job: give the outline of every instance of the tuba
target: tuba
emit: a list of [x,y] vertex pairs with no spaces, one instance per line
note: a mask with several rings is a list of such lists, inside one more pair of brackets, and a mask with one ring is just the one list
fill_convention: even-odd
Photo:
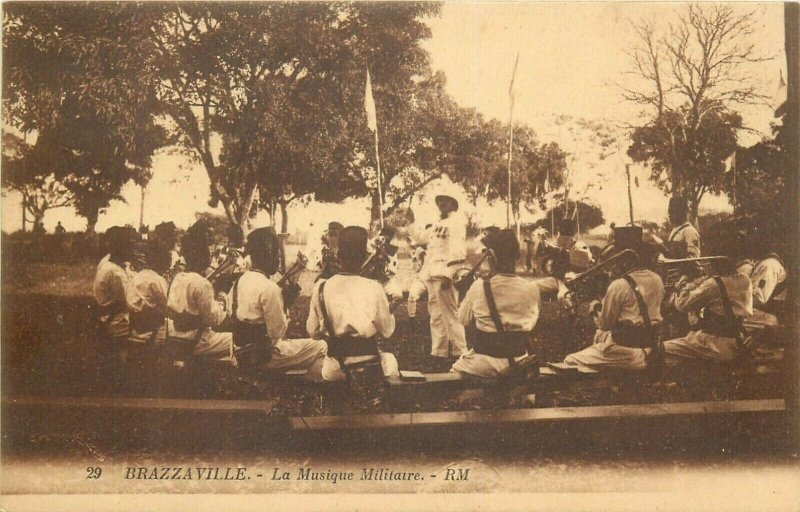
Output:
[[573,306],[576,307],[581,304],[602,298],[611,282],[623,276],[635,268],[639,263],[639,257],[635,251],[629,249],[616,254],[597,265],[571,279],[567,280],[565,284],[569,291],[569,296]]
[[706,257],[679,259],[667,259],[658,261],[656,265],[656,271],[661,277],[664,283],[668,296],[670,291],[674,290],[679,281],[693,281],[700,278],[727,273],[733,266],[733,262],[727,256],[713,256]]

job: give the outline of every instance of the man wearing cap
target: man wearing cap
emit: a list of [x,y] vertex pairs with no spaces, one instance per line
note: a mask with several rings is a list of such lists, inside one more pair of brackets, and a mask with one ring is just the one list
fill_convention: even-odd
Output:
[[[256,356],[247,361],[271,370],[286,371],[296,369],[308,369],[326,353],[325,341],[310,339],[284,339],[290,322],[285,309],[297,298],[298,288],[295,283],[288,283],[283,290],[268,277],[277,272],[279,261],[279,241],[274,229],[265,227],[254,230],[248,236],[245,251],[250,258],[251,268],[245,271],[232,286],[228,302],[228,310],[232,322],[233,340],[238,351],[247,350]],[[245,366],[244,361],[239,360],[239,366]]]
[[113,226],[106,231],[105,240],[109,253],[102,259],[98,265],[93,285],[93,294],[99,309],[98,318],[106,334],[113,338],[127,338],[129,331],[129,320],[127,310],[126,294],[128,285],[133,274],[129,266],[134,259],[134,246],[136,235],[135,229],[129,227]]
[[317,282],[313,289],[310,308],[306,326],[310,336],[316,340],[326,339],[328,344],[327,355],[322,366],[322,378],[328,381],[347,380],[348,369],[369,362],[380,362],[384,375],[399,375],[397,360],[393,354],[378,351],[378,337],[389,338],[395,331],[395,320],[389,309],[388,300],[381,285],[376,281],[358,275],[367,255],[368,232],[363,228],[350,225],[342,230],[339,240],[339,259],[343,270],[328,279]]
[[210,263],[211,257],[209,249],[207,228],[199,222],[189,228],[181,241],[181,255],[186,263],[186,269],[176,274],[170,285],[168,296],[168,327],[167,336],[184,342],[190,346],[195,356],[233,362],[233,351],[232,334],[228,332],[215,332],[214,328],[219,327],[226,318],[225,295],[221,293],[215,298],[212,283],[203,276]]
[[681,281],[677,284],[673,304],[676,310],[682,313],[691,312],[697,320],[684,337],[664,341],[664,348],[667,358],[667,364],[673,364],[689,359],[696,359],[721,362],[730,362],[737,358],[744,347],[744,338],[742,328],[742,320],[751,316],[753,312],[753,293],[750,278],[738,272],[732,265],[730,269],[721,269],[720,275],[701,278],[692,282]]
[[519,244],[513,230],[505,229],[487,234],[482,241],[486,248],[492,251],[497,273],[483,279],[476,280],[467,292],[459,308],[458,319],[472,334],[472,347],[455,362],[451,370],[492,379],[507,374],[512,366],[526,357],[528,340],[539,316],[540,297],[538,286],[532,281],[516,276],[516,262],[520,254]]
[[669,201],[668,212],[669,219],[672,229],[666,243],[667,251],[666,257],[674,259],[697,258],[701,256],[700,243],[700,236],[697,230],[688,220],[688,205],[685,198],[677,196],[672,196]]
[[435,201],[441,216],[425,231],[424,238],[428,245],[422,275],[427,289],[432,345],[432,356],[442,358],[453,356],[458,357],[466,351],[466,342],[464,328],[458,320],[458,293],[453,284],[454,273],[466,262],[466,225],[463,219],[455,214],[460,206],[455,198],[446,194],[436,195]]
[[646,368],[649,363],[657,361],[659,355],[658,334],[662,320],[661,306],[665,293],[664,285],[660,276],[652,271],[658,251],[654,243],[643,239],[642,227],[628,226],[615,229],[615,248],[620,251],[628,249],[634,250],[639,256],[639,266],[624,276],[611,282],[601,302],[593,304],[590,308],[597,328],[592,346],[567,356],[564,361],[568,364],[589,366],[595,368],[612,368],[638,370]]

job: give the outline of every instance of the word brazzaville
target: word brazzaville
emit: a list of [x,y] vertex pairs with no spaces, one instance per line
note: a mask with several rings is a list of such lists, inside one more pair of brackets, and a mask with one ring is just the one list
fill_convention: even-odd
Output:
[[125,479],[152,480],[246,480],[248,477],[246,468],[238,467],[165,467],[132,467],[128,466],[125,472]]
[[[396,471],[386,468],[362,468],[358,479],[362,481],[417,481],[424,480],[424,477],[418,472]],[[310,468],[299,468],[296,473],[295,480],[314,481],[329,481],[335,484],[340,481],[351,481],[356,480],[356,473],[347,471],[335,471],[329,470],[321,471]],[[292,480],[291,472],[281,470],[281,468],[274,468],[271,480]]]

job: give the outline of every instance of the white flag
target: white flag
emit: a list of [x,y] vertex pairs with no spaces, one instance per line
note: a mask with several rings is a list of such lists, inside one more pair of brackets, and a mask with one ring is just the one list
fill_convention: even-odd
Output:
[[372,92],[371,80],[369,71],[367,68],[366,80],[364,105],[367,116],[367,123],[370,130],[374,132],[377,130],[376,108]]
[[736,151],[735,151],[724,161],[725,167],[724,173],[727,173],[734,169],[735,169],[736,163]]

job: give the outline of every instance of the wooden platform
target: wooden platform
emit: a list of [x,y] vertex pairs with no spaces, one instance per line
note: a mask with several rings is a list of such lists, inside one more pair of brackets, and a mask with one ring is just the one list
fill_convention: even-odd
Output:
[[540,425],[564,422],[587,421],[607,419],[624,420],[696,416],[710,416],[755,413],[780,413],[785,411],[785,402],[781,399],[720,402],[697,402],[662,404],[550,408],[536,409],[505,409],[493,411],[470,411],[363,415],[299,417],[291,418],[291,429],[301,431],[380,429],[404,429],[437,426],[525,424]]

